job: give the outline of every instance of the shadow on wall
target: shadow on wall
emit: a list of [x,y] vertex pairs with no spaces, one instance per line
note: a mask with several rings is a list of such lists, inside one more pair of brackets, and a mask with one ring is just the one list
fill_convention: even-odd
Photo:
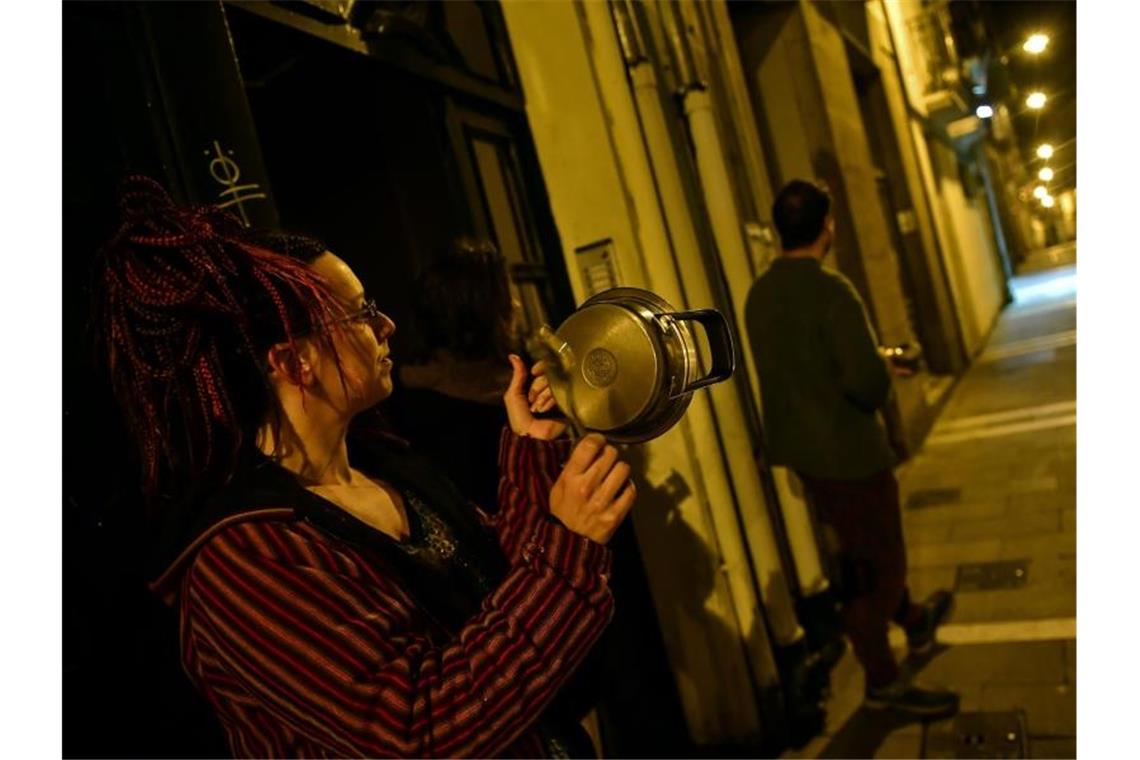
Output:
[[[621,455],[631,465],[638,488],[638,501],[635,507],[637,537],[647,564],[657,575],[658,617],[662,620],[661,633],[667,645],[676,686],[683,702],[702,706],[692,728],[694,757],[706,754],[724,755],[754,753],[762,738],[751,677],[746,668],[747,656],[739,630],[728,623],[712,602],[718,585],[725,583],[719,558],[682,516],[680,505],[694,494],[686,479],[675,469],[656,485],[647,482],[648,458],[644,445],[627,446]],[[678,756],[678,747],[670,747],[667,756]],[[729,744],[717,740],[722,737],[737,737]]]

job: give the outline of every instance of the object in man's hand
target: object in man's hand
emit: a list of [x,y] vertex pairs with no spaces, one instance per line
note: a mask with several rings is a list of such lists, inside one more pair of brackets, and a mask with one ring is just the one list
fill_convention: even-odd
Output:
[[887,360],[894,374],[905,377],[912,376],[921,370],[922,356],[921,348],[916,344],[904,343],[894,346],[880,347],[880,351]]

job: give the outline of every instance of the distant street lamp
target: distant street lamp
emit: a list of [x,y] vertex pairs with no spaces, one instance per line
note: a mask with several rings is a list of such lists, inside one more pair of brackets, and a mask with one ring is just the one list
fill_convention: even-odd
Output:
[[1054,171],[1049,167],[1043,167],[1038,173],[1039,178],[1043,181],[1048,182],[1052,180],[1054,176]]
[[1034,91],[1027,97],[1025,102],[1027,107],[1034,110],[1038,110],[1043,108],[1047,100],[1047,96],[1042,92],[1038,91]]
[[983,104],[978,106],[976,110],[976,117],[983,119],[987,119],[993,117],[994,111],[990,105]]
[[1054,197],[1050,195],[1047,195],[1041,198],[1041,203],[1043,207],[1047,208],[1051,208],[1055,205],[1055,201]]
[[1023,44],[1022,48],[1026,52],[1034,55],[1039,54],[1045,50],[1050,40],[1049,36],[1041,33],[1035,33],[1028,38]]
[[1046,143],[1040,145],[1036,150],[1036,155],[1040,158],[1047,160],[1053,156],[1054,150],[1050,144]]
[[1048,195],[1046,187],[1041,185],[1039,185],[1034,188],[1033,195],[1038,199],[1043,201]]

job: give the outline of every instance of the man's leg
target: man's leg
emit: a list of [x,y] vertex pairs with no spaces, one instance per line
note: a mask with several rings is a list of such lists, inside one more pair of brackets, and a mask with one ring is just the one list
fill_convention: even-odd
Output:
[[882,501],[888,498],[893,475],[889,471],[883,476],[858,481],[830,481],[801,477],[820,518],[832,528],[838,539],[843,564],[848,570],[844,579],[843,622],[856,656],[865,671],[868,684],[876,688],[892,683],[898,678],[898,665],[888,643],[888,625],[902,598],[905,572],[905,556],[901,554],[901,526],[895,529],[883,517]]
[[957,710],[957,696],[945,691],[923,689],[903,682],[888,640],[888,623],[904,607],[906,596],[906,560],[898,498],[898,487],[892,471],[887,471],[859,481],[824,481],[801,477],[821,519],[830,525],[837,535],[844,564],[852,570],[844,580],[846,585],[843,615],[846,630],[856,655],[865,670],[868,706],[890,707],[925,717],[950,715]]
[[922,608],[911,600],[909,586],[904,587],[903,597],[893,618],[895,623],[904,628],[908,628],[921,622],[923,615]]
[[909,650],[915,654],[925,654],[933,648],[936,630],[953,607],[953,595],[947,590],[936,590],[920,604],[913,602],[906,581],[907,567],[905,543],[902,528],[901,509],[897,481],[891,472],[890,477],[882,482],[882,501],[878,508],[882,509],[881,518],[884,528],[884,536],[889,537],[888,553],[893,555],[893,569],[900,573],[901,595],[892,617],[893,621],[906,631]]

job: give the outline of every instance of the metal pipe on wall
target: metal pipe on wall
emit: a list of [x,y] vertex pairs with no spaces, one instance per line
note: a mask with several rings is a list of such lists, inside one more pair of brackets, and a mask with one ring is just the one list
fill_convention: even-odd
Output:
[[827,591],[830,586],[822,561],[813,526],[812,518],[801,483],[794,472],[785,467],[773,466],[771,472],[787,530],[787,535],[796,569],[801,596],[808,597]]
[[[783,468],[771,468],[776,505],[781,516],[790,556],[794,566],[801,595],[807,597],[827,590],[829,584],[822,562],[813,521],[796,476]],[[739,69],[740,56],[735,47],[733,30],[724,4],[713,2],[693,8],[705,18],[701,28],[705,36],[713,36],[722,48],[720,64],[721,80],[730,95],[734,86],[744,88],[744,78]],[[770,189],[768,177],[758,150],[758,136],[749,130],[750,125],[738,123],[745,119],[756,122],[750,108],[745,107],[727,117],[737,128],[746,131],[741,137],[740,153],[744,158],[749,182],[763,184],[752,193],[763,195]],[[751,269],[756,262],[747,260],[752,280],[761,273]],[[762,414],[759,394],[754,397],[756,414]],[[724,98],[728,103],[748,101],[745,91],[742,99]],[[686,37],[674,35],[677,44],[686,44]],[[684,24],[673,24],[674,30],[684,28]],[[742,320],[737,326],[745,327]],[[676,6],[683,11],[685,6]],[[741,228],[738,220],[736,229]]]
[[[626,56],[639,60],[636,36],[628,29],[621,33],[615,26],[609,4],[586,3],[576,6],[591,37],[599,97],[607,116],[617,166],[627,188],[627,199],[641,249],[640,263],[650,288],[678,307],[697,305],[687,301],[676,270],[669,233],[658,198],[657,187],[626,75]],[[703,483],[705,518],[712,527],[721,564],[720,573],[729,591],[736,635],[746,657],[754,690],[779,678],[765,632],[761,596],[754,580],[748,549],[737,518],[735,502],[739,496],[726,461],[707,393],[697,393],[680,426],[689,457],[698,465],[699,478]],[[691,707],[699,724],[692,726],[695,739],[714,741],[750,741],[761,732],[759,703],[748,704],[723,704],[716,715],[699,705]],[[639,515],[632,515],[636,526]]]
[[[643,55],[640,59],[627,57],[627,66],[636,109],[654,178],[663,218],[673,246],[673,267],[661,267],[661,275],[688,305],[716,303],[713,290],[699,254],[700,244],[691,218],[660,98],[660,93],[653,64]],[[719,437],[727,466],[727,473],[739,504],[764,504],[763,490],[751,456],[752,444],[745,422],[745,412],[734,387],[727,383],[714,386],[704,396],[704,402],[709,408],[701,416],[705,434],[712,439]],[[793,615],[781,614],[781,609],[790,610],[790,600],[776,597],[780,587],[763,581],[774,574],[783,575],[773,538],[767,558],[771,567],[761,567],[759,586],[761,596],[769,610],[769,622],[778,644],[794,643],[803,634]],[[761,682],[770,675],[757,673]],[[770,661],[770,653],[763,654]]]
[[[611,128],[619,145],[618,156],[638,207],[637,227],[647,247],[643,261],[652,289],[670,302],[687,307],[712,303],[686,296],[671,253],[668,222],[659,202],[659,184],[646,154],[643,133],[637,127],[638,119],[635,102],[626,83],[622,83],[622,91],[607,91],[603,82],[603,97],[615,116]],[[741,498],[721,453],[729,447],[720,446],[716,456],[701,456],[700,469],[709,494],[708,505],[724,562],[724,569],[736,606],[742,638],[747,639],[760,614],[751,580],[748,552],[741,537],[732,497]],[[692,429],[693,439],[701,441],[718,441],[717,429],[710,405],[708,393],[700,393],[685,417]],[[602,8],[586,2],[586,19],[601,21]],[[633,67],[640,79],[652,74],[652,67],[644,59]],[[758,666],[764,656],[751,656],[752,668],[758,673],[764,673]],[[600,46],[603,37],[599,29],[594,42]],[[795,636],[795,629],[789,632],[782,629],[782,634]],[[632,34],[621,35],[628,41],[635,39]],[[612,16],[605,21],[613,28]]]
[[[720,259],[724,268],[737,326],[745,325],[743,310],[753,279],[733,190],[720,140],[712,98],[705,84],[692,75],[679,94],[693,144],[698,174]],[[782,645],[793,643],[803,634],[795,615],[786,575],[779,563],[779,552],[775,534],[766,514],[762,513],[762,519],[745,520],[745,527],[754,564],[761,579],[774,628],[779,624],[781,631],[776,640]],[[810,520],[803,519],[806,509],[798,513],[782,506],[794,554],[798,550],[804,555],[797,565],[803,564],[809,585],[819,585],[823,577]],[[676,60],[690,60],[683,24],[674,15],[678,9],[670,4],[664,11],[669,28],[669,42],[675,47],[674,56]],[[757,409],[761,408],[758,379],[755,375],[752,352],[748,340],[739,340],[747,381]],[[748,448],[749,470],[757,488],[762,488]]]

